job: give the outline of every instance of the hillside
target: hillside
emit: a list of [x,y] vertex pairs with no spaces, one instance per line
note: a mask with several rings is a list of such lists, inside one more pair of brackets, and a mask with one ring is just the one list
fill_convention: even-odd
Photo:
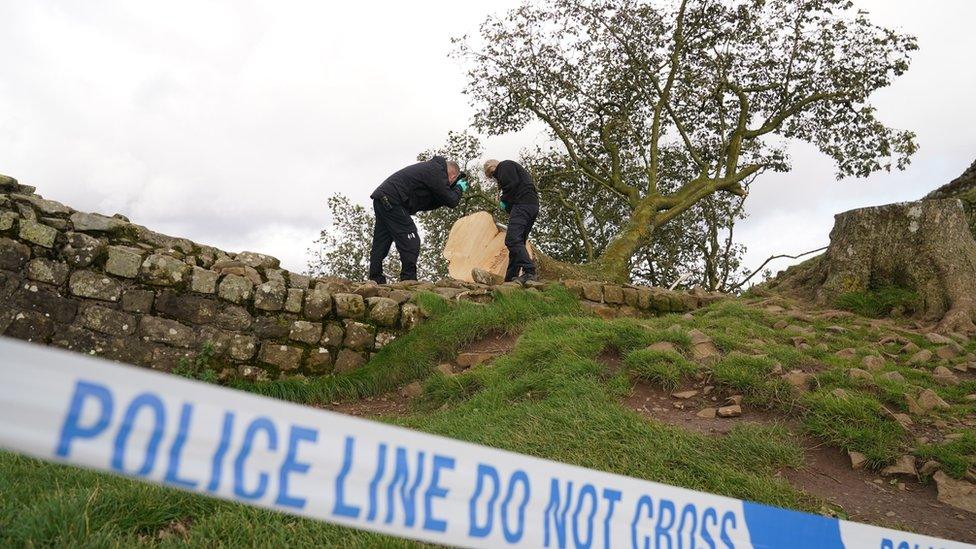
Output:
[[[972,482],[976,444],[976,343],[919,332],[905,322],[860,317],[845,311],[816,311],[780,298],[729,299],[688,314],[643,318],[603,319],[584,312],[576,298],[560,287],[498,294],[491,304],[455,303],[424,293],[417,300],[430,319],[379,351],[366,366],[351,373],[306,380],[240,381],[237,388],[304,403],[372,417],[429,432],[641,478],[964,541],[976,542],[973,496],[957,493]],[[400,546],[407,543],[4,454],[0,458],[0,536],[3,545],[247,545],[254,540],[276,545]],[[195,371],[208,371],[205,360]]]

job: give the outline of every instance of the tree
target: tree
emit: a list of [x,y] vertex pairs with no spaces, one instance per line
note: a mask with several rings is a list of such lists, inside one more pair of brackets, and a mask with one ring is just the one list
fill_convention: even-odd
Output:
[[[416,218],[422,241],[421,253],[418,259],[418,276],[427,279],[437,279],[447,275],[447,264],[441,253],[451,228],[456,220],[475,211],[491,210],[496,201],[493,194],[489,193],[477,160],[484,153],[479,139],[467,133],[450,132],[444,146],[419,153],[416,160],[423,161],[439,154],[456,161],[466,174],[470,185],[456,208],[442,208],[417,214]],[[335,194],[326,201],[330,212],[331,226],[321,231],[319,237],[308,250],[309,258],[307,272],[315,276],[331,276],[353,280],[366,280],[369,266],[369,252],[374,223],[374,215],[362,206],[354,203],[345,195]],[[398,256],[394,246],[384,265],[384,270],[391,279],[397,277],[400,269]]]
[[501,17],[488,17],[480,27],[480,44],[467,37],[456,38],[455,55],[467,63],[469,82],[465,89],[476,109],[475,126],[491,136],[517,130],[534,121],[541,122],[568,159],[567,164],[579,181],[593,188],[596,199],[622,203],[627,217],[603,250],[579,267],[544,260],[542,267],[552,275],[585,276],[622,280],[629,276],[637,255],[656,231],[716,193],[742,197],[749,182],[764,172],[789,170],[784,148],[789,139],[811,143],[836,162],[838,177],[863,177],[882,169],[904,168],[917,148],[913,132],[890,129],[877,118],[869,97],[908,69],[910,53],[917,48],[914,37],[872,24],[865,12],[853,10],[850,0],[681,0],[677,2],[652,2],[645,0],[556,0],[542,4],[525,4]]

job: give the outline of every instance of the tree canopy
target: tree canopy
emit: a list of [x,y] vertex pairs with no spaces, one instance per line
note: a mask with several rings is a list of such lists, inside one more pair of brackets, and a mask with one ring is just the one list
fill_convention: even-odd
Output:
[[556,0],[544,3],[527,3],[500,17],[487,17],[477,37],[458,37],[454,54],[466,63],[476,128],[491,135],[519,130],[531,122],[542,122],[557,145],[552,154],[565,156],[563,177],[594,189],[593,196],[620,204],[626,218],[599,255],[587,256],[590,274],[621,280],[629,276],[654,232],[713,195],[744,196],[747,183],[764,172],[789,170],[785,146],[791,139],[811,143],[835,162],[838,177],[863,177],[882,169],[904,168],[917,148],[913,133],[888,127],[878,119],[869,97],[908,69],[911,52],[918,48],[914,37],[873,24],[865,12],[855,10],[849,0]]

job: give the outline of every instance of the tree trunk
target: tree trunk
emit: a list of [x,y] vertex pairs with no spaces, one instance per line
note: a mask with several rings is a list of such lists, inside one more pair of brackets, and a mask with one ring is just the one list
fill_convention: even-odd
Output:
[[827,251],[822,255],[791,269],[769,284],[770,289],[812,298],[822,305],[833,305],[841,294],[858,291],[866,291],[890,285],[916,291],[921,301],[920,314],[927,320],[938,322],[937,330],[944,332],[959,331],[969,333],[976,332],[973,321],[976,307],[973,291],[976,286],[976,241],[970,232],[961,202],[953,200],[927,200],[851,210],[837,215]]

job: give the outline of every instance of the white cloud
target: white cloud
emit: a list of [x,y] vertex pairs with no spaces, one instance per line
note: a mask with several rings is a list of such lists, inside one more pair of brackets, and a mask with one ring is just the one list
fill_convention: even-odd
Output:
[[[41,0],[0,4],[0,171],[37,186],[42,194],[81,209],[124,214],[140,224],[231,250],[249,249],[277,255],[290,269],[303,269],[305,251],[326,220],[325,197],[343,191],[361,202],[386,175],[412,161],[418,151],[440,144],[449,130],[465,128],[472,114],[463,95],[464,71],[448,56],[450,36],[473,31],[486,13],[504,10],[517,1],[491,2],[288,2],[199,2],[195,1],[70,3]],[[797,251],[826,240],[834,213],[851,207],[914,198],[955,176],[972,161],[976,147],[976,110],[968,108],[976,83],[976,72],[967,69],[976,41],[967,25],[976,15],[976,5],[966,0],[945,0],[923,11],[911,0],[860,0],[880,21],[920,35],[921,49],[910,72],[878,97],[881,115],[892,124],[917,130],[922,148],[910,172],[835,183],[829,162],[807,148],[796,148],[794,173],[763,178],[754,185],[748,206],[751,216],[739,233],[750,249],[748,262],[755,265],[772,252]],[[510,156],[538,138],[538,129],[487,140],[491,156]]]

